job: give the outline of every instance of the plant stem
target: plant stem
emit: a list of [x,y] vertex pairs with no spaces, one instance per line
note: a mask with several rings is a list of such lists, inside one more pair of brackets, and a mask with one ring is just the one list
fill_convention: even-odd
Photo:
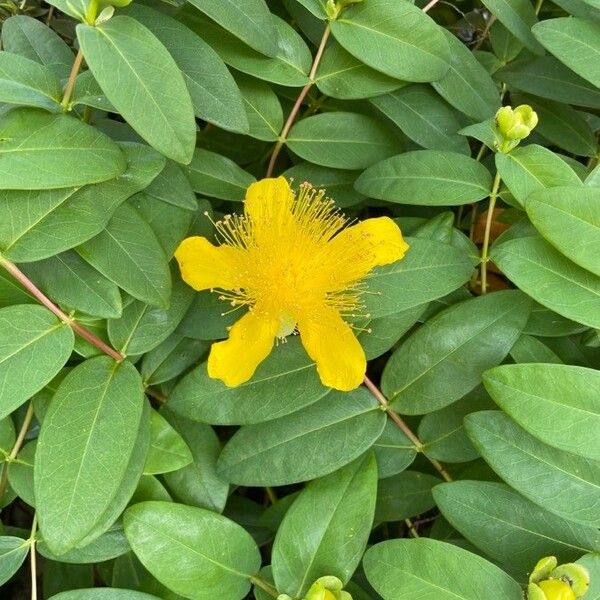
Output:
[[421,10],[426,13],[430,10],[437,4],[439,0],[430,0],[430,2]]
[[68,106],[70,102],[76,79],[82,64],[83,58],[83,53],[80,47],[77,53],[68,79],[65,88],[61,105],[63,108],[63,110],[67,110]]
[[419,538],[420,536],[417,531],[415,526],[411,519],[407,518],[405,520],[406,527],[407,526],[410,533],[413,538]]
[[2,471],[0,478],[0,503],[5,495],[8,479],[8,471],[10,463],[14,461],[23,444],[34,414],[33,403],[30,401],[24,419],[17,437],[9,456],[4,460]]
[[266,177],[271,177],[278,157],[286,141],[290,130],[308,93],[314,84],[318,67],[322,58],[325,47],[331,32],[330,24],[327,24],[322,37],[309,74],[309,81],[301,91],[284,125],[277,142],[273,150],[267,170]]
[[499,172],[496,172],[490,197],[482,247],[481,262],[481,293],[483,294],[487,293],[487,263],[489,260],[489,243],[494,211],[501,179]]
[[34,514],[30,537],[29,539],[30,547],[30,561],[31,583],[31,600],[37,600],[37,571],[36,548],[37,513]]
[[276,598],[279,596],[277,590],[266,581],[256,576],[251,576],[249,579],[252,584],[268,593],[271,597]]
[[269,500],[272,505],[276,504],[278,501],[278,499],[276,494],[272,487],[265,487],[265,489],[267,496]]
[[[368,376],[365,376],[363,383],[378,401],[385,410],[388,415],[401,430],[409,439],[413,444],[418,452],[422,452],[423,444],[402,418],[402,417],[391,408],[387,399],[374,383],[370,380]],[[448,473],[440,462],[433,458],[427,457],[431,464],[435,468],[445,481],[449,482],[453,479]]]
[[47,308],[62,321],[67,324],[81,337],[118,362],[122,361],[124,357],[118,352],[88,330],[65,313],[55,304],[12,262],[0,256],[0,265],[14,277],[33,296],[43,305]]

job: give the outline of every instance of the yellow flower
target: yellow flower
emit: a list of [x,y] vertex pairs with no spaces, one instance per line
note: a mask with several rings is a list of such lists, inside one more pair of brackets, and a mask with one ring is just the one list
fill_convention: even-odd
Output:
[[250,310],[231,327],[227,340],[213,344],[208,361],[208,374],[232,387],[248,381],[260,363],[269,355],[277,338],[284,338],[298,330],[308,355],[315,361],[322,384],[346,392],[360,386],[366,370],[365,353],[345,319],[356,315],[361,308],[360,297],[365,290],[364,278],[375,266],[389,264],[402,258],[408,248],[397,225],[387,217],[370,219],[348,227],[346,219],[335,208],[332,202],[306,183],[302,185],[296,198],[285,178],[281,177],[255,182],[247,190],[243,216],[228,216],[215,225],[224,242],[217,247],[203,237],[191,237],[183,241],[175,253],[184,281],[197,290],[215,290],[234,307],[246,306]]

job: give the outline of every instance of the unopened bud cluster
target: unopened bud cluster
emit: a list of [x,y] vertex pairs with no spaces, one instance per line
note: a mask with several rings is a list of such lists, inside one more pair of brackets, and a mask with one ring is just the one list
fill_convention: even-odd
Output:
[[514,109],[510,106],[505,106],[499,109],[495,116],[496,133],[498,138],[497,150],[504,153],[508,153],[520,143],[520,141],[528,137],[538,122],[538,117],[536,112],[528,105],[520,105]]
[[339,16],[343,9],[352,4],[362,3],[365,0],[328,0],[326,6],[326,10],[328,19],[335,20]]
[[[307,593],[303,598],[297,600],[352,600],[351,595],[342,589],[343,585],[342,581],[336,577],[332,576],[325,576],[316,580],[311,586]],[[280,594],[277,600],[294,600],[286,594]]]
[[586,569],[575,563],[564,564],[559,566],[555,557],[544,557],[538,562],[530,576],[527,594],[527,600],[576,600],[585,595],[589,587],[589,575]]

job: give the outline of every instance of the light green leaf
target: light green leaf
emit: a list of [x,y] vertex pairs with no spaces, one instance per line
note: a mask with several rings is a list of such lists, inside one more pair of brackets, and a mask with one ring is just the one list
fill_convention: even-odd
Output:
[[[137,466],[135,475],[129,467],[137,457],[140,442],[148,432],[148,416],[140,376],[129,362],[117,363],[103,356],[83,362],[68,373],[55,394],[43,422],[35,459],[35,494],[42,535],[52,552],[60,555],[78,545],[85,545],[103,533],[109,527],[126,505],[142,472],[143,461]],[[110,523],[104,523],[107,511],[115,514]],[[147,451],[147,439],[143,458]]]
[[335,41],[330,41],[326,48],[318,68],[316,79],[316,85],[322,93],[334,98],[345,100],[368,98],[389,92],[407,84],[371,68],[356,58]]
[[491,258],[504,274],[520,288],[539,303],[567,318],[592,327],[600,328],[600,278],[569,261],[544,240],[536,237],[526,237],[509,240],[492,249]]
[[257,79],[238,74],[236,80],[242,95],[249,127],[248,135],[257,139],[268,141],[277,141],[283,125],[283,111],[277,96],[268,84]]
[[6,536],[0,536],[0,585],[4,585],[19,569],[25,560],[29,552],[30,547],[28,542],[20,537]]
[[229,158],[204,149],[196,148],[192,161],[186,169],[187,176],[195,192],[212,197],[228,200],[239,201],[243,200],[246,190],[256,179]]
[[542,47],[533,35],[531,30],[537,23],[537,16],[531,3],[527,0],[482,0],[485,7],[516,37],[530,50],[536,54],[541,55],[544,53]]
[[76,79],[71,98],[70,105],[74,107],[81,105],[92,107],[104,111],[118,113],[117,110],[106,97],[93,75],[91,71],[87,70],[79,74]]
[[523,600],[520,586],[502,570],[481,557],[454,545],[426,538],[412,540],[400,539],[382,542],[369,549],[365,555],[364,566],[367,579],[384,600],[414,600],[419,597],[443,600]]
[[287,23],[276,16],[272,15],[278,34],[272,39],[277,39],[277,52],[272,58],[260,53],[241,42],[228,31],[207,21],[186,15],[186,24],[196,31],[205,41],[209,43],[225,63],[242,72],[263,80],[285,86],[296,87],[304,86],[309,82],[308,77],[312,61],[311,53],[301,36]]
[[432,487],[442,482],[436,477],[415,471],[404,471],[396,475],[384,479],[379,482],[377,496],[377,503],[375,515],[375,523],[398,521],[425,513],[435,506],[431,491]]
[[[298,497],[286,513],[277,533],[272,552],[272,571],[277,590],[298,598],[303,597],[314,581],[324,573],[338,577],[346,585],[362,558],[372,526],[377,490],[377,466],[373,455],[369,453],[343,468],[325,477],[312,481]],[[310,527],[310,536],[302,534]]]
[[[235,388],[229,388],[220,381],[209,377],[205,363],[183,378],[170,395],[169,407],[172,411],[196,421],[225,425],[258,423],[287,415],[303,408],[315,402],[327,394],[329,390],[321,384],[314,365],[301,346],[298,338],[294,337],[285,344],[280,344],[258,368],[251,380]],[[282,389],[286,390],[285,394],[280,393]]]
[[59,79],[51,69],[25,57],[5,51],[0,51],[0,102],[41,108],[55,112],[59,111],[62,94],[62,88]]
[[248,123],[240,92],[235,81],[220,57],[202,38],[178,21],[160,12],[139,4],[131,4],[124,13],[131,15],[148,28],[167,49],[177,64],[187,85],[196,116],[221,128],[244,133],[248,133]]
[[127,204],[123,204],[116,211],[104,231],[76,249],[83,258],[110,280],[136,298],[154,306],[164,307],[168,305],[171,292],[171,278],[165,254],[152,230],[135,209]]
[[400,127],[407,136],[421,146],[428,149],[458,152],[465,154],[470,154],[469,145],[464,137],[456,133],[462,126],[454,111],[427,85],[414,84],[402,88],[392,93],[376,97],[370,101],[373,105]]
[[581,186],[582,182],[570,166],[556,154],[549,150],[536,144],[516,148],[508,154],[499,152],[495,156],[495,163],[502,180],[519,204],[524,207],[527,199],[533,192],[561,186]]
[[0,462],[3,462],[5,458],[9,455],[13,448],[16,438],[15,428],[11,417],[8,416],[0,420]]
[[577,17],[560,17],[562,18],[549,19],[537,24],[533,29],[533,33],[542,45],[567,66],[596,87],[600,87],[600,23]]
[[242,3],[231,0],[224,0],[217,2],[210,0],[191,0],[191,4],[207,15],[228,31],[258,52],[271,57],[275,56],[277,52],[277,42],[278,34],[273,19],[265,0],[246,0]]
[[5,20],[2,25],[2,43],[4,50],[19,55],[47,66],[61,79],[67,78],[70,72],[75,57],[69,47],[58,34],[38,20],[26,15],[16,15]]
[[538,339],[530,335],[522,334],[511,349],[510,354],[511,358],[517,363],[545,363],[560,364],[563,362],[556,353],[553,352],[548,346]]
[[534,226],[555,248],[572,261],[596,275],[600,276],[600,213],[600,188],[581,186],[579,187],[559,187],[534,193],[528,197],[526,205],[527,213]]
[[37,448],[37,440],[32,440],[23,446],[17,456],[16,460],[10,464],[8,472],[8,482],[11,488],[21,500],[33,508],[36,504],[34,492],[34,479],[33,470],[36,450]]
[[191,452],[184,440],[162,415],[153,409],[150,414],[150,445],[144,468],[144,474],[158,474],[171,472],[183,468],[191,463],[193,459]]
[[392,265],[376,268],[367,280],[369,293],[365,299],[365,310],[374,318],[394,314],[442,297],[457,289],[470,279],[474,265],[473,259],[457,248],[437,241],[421,238],[407,238],[409,249],[405,257]]
[[98,130],[73,117],[63,114],[51,114],[40,109],[18,108],[0,117],[0,189],[38,190],[84,185],[108,180],[120,176],[126,170],[126,159],[118,145]]
[[98,184],[83,187],[35,191],[15,190],[5,193],[0,208],[0,248],[6,257],[17,262],[33,261],[53,256],[88,240],[101,232],[107,224],[117,207],[127,198],[148,185],[164,165],[164,158],[146,146],[130,143],[121,145],[129,167],[121,176]]
[[191,100],[184,80],[175,62],[164,46],[147,28],[131,17],[117,16],[95,27],[83,24],[77,25],[77,36],[85,57],[87,64],[109,100],[133,128],[150,144],[166,156],[182,163],[190,163],[195,145],[196,128]]
[[600,423],[600,373],[595,370],[581,367],[556,364],[522,364],[501,366],[484,373],[484,381],[486,388],[497,404],[522,427],[545,443],[572,453],[596,460],[600,459],[600,441],[597,434]]
[[301,4],[315,16],[323,20],[327,17],[326,6],[326,0],[294,0]]
[[531,94],[559,102],[598,109],[600,105],[600,92],[598,88],[576,74],[552,56],[544,56],[512,62],[495,73],[495,77],[515,88]]
[[435,90],[451,105],[473,119],[481,121],[493,116],[501,104],[498,89],[488,73],[475,57],[469,48],[452,33],[444,29],[441,29],[450,48],[450,68],[445,75],[432,83]]
[[167,502],[143,502],[127,509],[124,518],[126,534],[135,553],[144,565],[156,578],[173,591],[193,600],[242,600],[250,589],[249,577],[254,575],[260,568],[261,562],[259,551],[249,534],[233,521],[210,511]]
[[358,179],[355,186],[358,191],[370,197],[402,204],[417,204],[443,206],[451,206],[475,202],[489,195],[492,183],[489,171],[480,163],[468,156],[454,152],[430,150],[421,150],[400,154],[377,163],[363,173]]
[[449,70],[450,52],[441,30],[421,9],[408,2],[389,2],[385,0],[369,0],[368,2],[352,4],[335,20],[331,22],[332,33],[336,39],[345,49],[367,65],[394,78],[410,81],[424,82],[438,80]]
[[[218,472],[226,480],[240,485],[261,486],[283,485],[305,481],[330,473],[349,463],[371,447],[382,431],[385,424],[385,415],[372,395],[363,388],[349,393],[332,392],[312,405],[287,416],[261,424],[245,426],[238,431],[225,446],[218,462]],[[352,445],[344,442],[352,437]],[[264,464],[269,464],[269,469],[265,470]]]
[[146,593],[125,589],[112,588],[97,588],[72,590],[60,593],[51,597],[49,600],[159,600],[158,597]]
[[519,291],[503,291],[455,304],[428,321],[402,344],[387,363],[382,378],[382,390],[395,409],[404,414],[424,414],[443,408],[466,394],[480,383],[483,371],[498,364],[504,359],[519,336],[528,318],[532,302]]
[[40,306],[16,305],[0,309],[0,387],[2,394],[0,405],[0,418],[7,416],[48,383],[60,370],[65,364],[72,352],[74,343],[74,336],[70,327],[59,320],[45,308]]
[[221,444],[214,430],[208,425],[187,419],[176,414],[170,410],[163,410],[163,415],[182,437],[191,451],[193,462],[181,469],[164,474],[163,478],[169,490],[175,499],[186,504],[218,512],[222,512],[228,499],[229,485],[218,476],[216,469],[217,460],[221,450]]
[[576,562],[588,570],[590,574],[590,586],[586,596],[586,600],[600,600],[600,554],[595,553],[585,555]]
[[21,266],[22,270],[47,294],[64,309],[80,311],[89,315],[106,318],[119,318],[122,312],[122,306],[121,297],[117,285],[105,278],[73,251],[68,251],[44,260],[30,263]]
[[363,169],[400,151],[400,142],[383,123],[365,115],[340,111],[320,114],[303,119],[293,126],[288,136],[287,145],[290,150],[302,158],[310,162],[329,167],[344,169]]
[[466,430],[485,460],[509,485],[536,504],[561,517],[581,524],[598,527],[600,520],[596,507],[600,501],[600,462],[582,457],[548,446],[529,434],[501,411],[484,411],[468,415],[465,420]]
[[378,473],[380,479],[386,478],[401,472],[412,464],[417,454],[417,451],[415,446],[393,421],[387,420],[384,430],[373,446],[373,450],[377,459]]
[[439,485],[433,491],[435,500],[442,513],[458,531],[490,557],[523,573],[530,572],[533,565],[543,556],[556,556],[560,563],[573,561],[583,553],[600,549],[600,536],[594,528],[574,524],[542,509],[504,484],[481,481],[458,481]]

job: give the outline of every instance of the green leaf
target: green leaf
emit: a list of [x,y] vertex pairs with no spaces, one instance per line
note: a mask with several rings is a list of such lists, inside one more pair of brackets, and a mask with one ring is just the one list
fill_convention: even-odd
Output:
[[181,469],[167,473],[163,477],[166,484],[175,499],[186,504],[218,512],[222,512],[228,499],[229,485],[218,476],[216,469],[217,460],[221,450],[221,444],[214,430],[208,425],[187,419],[176,414],[170,410],[163,410],[163,415],[182,437],[191,451],[193,462]]
[[27,58],[4,51],[0,53],[0,102],[43,108],[55,112],[59,110],[62,93],[62,88],[59,79],[51,69]]
[[488,170],[479,162],[467,156],[454,152],[430,150],[421,150],[400,154],[377,163],[362,174],[355,184],[356,189],[367,196],[396,203],[425,205],[450,206],[472,203],[488,196],[491,189],[492,179]]
[[593,554],[587,554],[576,562],[588,570],[590,574],[590,586],[588,590],[586,600],[600,600],[600,580],[599,576],[600,572],[600,556],[597,552]]
[[147,28],[131,17],[117,16],[95,27],[83,24],[77,25],[77,36],[87,64],[107,97],[129,124],[150,144],[166,156],[182,163],[189,163],[192,157],[196,138],[196,128],[193,108],[186,84],[176,63],[163,45]]
[[110,280],[136,298],[154,306],[164,307],[168,305],[171,292],[171,278],[165,254],[152,230],[135,209],[127,204],[123,204],[116,211],[104,231],[76,249],[83,258]]
[[395,79],[368,66],[348,52],[338,43],[331,41],[327,46],[319,65],[315,81],[317,86],[322,93],[331,97],[344,100],[369,98],[392,91],[406,84],[400,80]]
[[544,363],[561,364],[563,361],[545,344],[536,338],[523,333],[514,345],[510,352],[511,358],[517,363]]
[[91,71],[87,70],[79,74],[76,79],[71,98],[71,106],[74,107],[82,105],[95,108],[104,111],[118,113],[117,110],[106,97],[93,75]]
[[516,148],[508,154],[499,152],[495,156],[496,167],[502,179],[514,197],[518,204],[524,207],[527,199],[533,192],[561,186],[582,186],[581,181],[573,169],[555,153],[539,145],[533,144]]
[[[169,397],[169,408],[176,413],[196,421],[225,425],[258,423],[282,417],[316,402],[330,391],[320,383],[314,364],[304,351],[297,337],[293,337],[285,344],[280,344],[258,368],[251,380],[235,388],[229,388],[220,381],[209,377],[205,362],[180,381]],[[285,388],[285,394],[280,393]]]
[[410,3],[391,3],[386,0],[369,0],[368,2],[352,4],[335,20],[331,22],[332,33],[336,39],[345,49],[367,65],[392,77],[403,80],[421,82],[433,81],[441,78],[448,70],[450,59],[450,52],[441,30],[422,10]]
[[373,450],[377,459],[378,472],[380,480],[386,478],[401,472],[412,464],[417,454],[416,447],[398,427],[393,421],[387,420],[384,430],[373,446]]
[[178,207],[193,211],[197,210],[198,204],[191,185],[184,172],[183,168],[173,161],[167,160],[163,169],[152,181],[149,186],[144,188],[144,194]]
[[2,25],[2,44],[5,51],[19,55],[47,66],[61,79],[68,78],[75,57],[69,47],[58,34],[38,20],[26,15],[16,15],[5,20]]
[[373,98],[371,103],[401,128],[407,136],[421,146],[428,149],[458,152],[465,154],[471,154],[466,138],[455,133],[461,128],[461,124],[455,112],[428,86],[419,84],[413,84],[391,93]]
[[11,452],[16,439],[16,434],[14,425],[11,417],[8,416],[0,420],[0,462],[3,462],[10,453]]
[[598,527],[600,518],[595,508],[600,500],[600,462],[578,456],[546,445],[529,434],[501,411],[483,411],[466,416],[465,423],[466,431],[486,461],[509,485],[536,504],[557,515],[576,523]]
[[274,57],[277,52],[278,33],[273,19],[265,0],[246,0],[242,3],[231,0],[224,0],[220,2],[215,2],[211,0],[191,0],[191,4],[207,15],[229,32],[234,35],[255,50],[267,56]]
[[414,471],[404,471],[398,474],[380,481],[378,487],[375,519],[376,523],[398,521],[417,515],[425,513],[435,506],[431,491],[432,487],[441,482],[437,477]]
[[[359,389],[349,393],[332,392],[312,405],[287,416],[261,424],[245,426],[238,431],[225,446],[218,461],[218,472],[226,480],[240,485],[261,486],[285,485],[309,480],[332,472],[349,463],[371,447],[382,431],[385,424],[385,415],[372,395],[366,389]],[[354,440],[352,444],[345,443],[350,437]],[[269,464],[269,469],[265,470],[264,465]]]
[[120,497],[123,482],[133,480],[134,488],[141,473],[143,462],[139,466],[136,478],[130,475],[128,467],[136,455],[136,448],[148,419],[141,380],[135,368],[128,362],[117,364],[109,358],[102,356],[84,362],[73,369],[63,380],[54,396],[42,425],[35,462],[35,494],[42,535],[52,552],[60,554],[99,536],[104,531],[98,529],[107,510],[121,512],[134,489],[124,499]]
[[283,111],[277,95],[267,83],[238,73],[236,80],[240,90],[244,104],[249,127],[248,135],[254,138],[266,141],[277,141],[283,126]]
[[596,87],[600,87],[600,23],[577,17],[560,17],[562,18],[549,19],[537,24],[533,29],[533,33],[542,45],[567,66]]
[[474,265],[472,258],[453,246],[424,238],[408,238],[409,250],[404,258],[391,265],[376,268],[367,280],[369,293],[365,299],[365,310],[374,318],[394,314],[442,297],[459,288],[471,278]]
[[150,445],[144,468],[144,474],[157,474],[166,473],[180,469],[191,463],[193,459],[191,452],[184,440],[162,415],[153,409],[150,414]]
[[316,17],[323,20],[327,17],[326,4],[326,0],[295,0],[302,5]]
[[574,524],[540,508],[504,484],[480,481],[457,481],[436,486],[433,491],[435,500],[445,518],[472,543],[492,558],[525,574],[543,556],[556,556],[560,563],[573,561],[583,553],[600,549],[600,537],[594,528]]
[[507,241],[492,249],[491,258],[504,274],[522,290],[541,304],[565,317],[592,327],[600,328],[600,278],[569,261],[544,240],[536,237],[525,237]]
[[6,536],[0,536],[0,585],[5,584],[19,569],[25,560],[29,552],[30,546],[28,542],[20,537]]
[[84,242],[98,234],[104,229],[116,209],[125,199],[148,185],[164,165],[164,159],[157,153],[146,146],[128,143],[121,146],[128,163],[127,170],[119,177],[97,184],[83,187],[36,191],[14,190],[3,194],[3,201],[0,205],[0,247],[5,257],[18,262],[25,262],[48,258]]
[[178,277],[174,280],[172,297],[168,309],[152,307],[138,300],[129,303],[125,308],[121,317],[109,320],[107,330],[111,345],[125,355],[135,356],[143,354],[153,349],[168,337],[177,327],[191,304],[193,297],[193,290]]
[[531,303],[525,295],[518,291],[504,291],[464,301],[450,307],[429,320],[397,349],[386,365],[382,379],[382,390],[395,409],[404,414],[425,414],[440,409],[459,399],[480,383],[483,371],[500,363],[505,357],[519,336],[528,319]]
[[129,508],[125,513],[124,520],[126,534],[135,553],[147,569],[161,582],[174,592],[194,600],[242,600],[250,589],[249,578],[257,572],[261,564],[260,554],[249,534],[234,522],[218,514],[202,509],[164,502],[144,502]]
[[560,187],[535,193],[529,196],[526,204],[527,214],[535,227],[557,250],[580,266],[600,277],[600,265],[598,258],[600,251],[600,188],[582,186],[578,187]]
[[246,190],[256,179],[229,158],[197,147],[190,165],[186,169],[187,176],[195,192],[212,197],[228,200],[237,201],[243,200]]
[[159,600],[158,597],[146,593],[124,589],[119,589],[112,587],[110,588],[97,588],[72,590],[60,593],[51,597],[49,600]]
[[321,166],[306,162],[300,162],[284,172],[284,176],[289,180],[300,183],[306,181],[311,183],[314,187],[326,190],[327,196],[334,200],[337,207],[342,208],[360,203],[366,198],[354,189],[354,184],[356,179],[360,173],[359,171],[339,170]]
[[93,316],[107,318],[117,318],[121,316],[122,310],[122,304],[118,286],[101,275],[72,250],[47,259],[22,265],[22,269],[36,284],[41,289],[63,308],[80,311]]
[[278,33],[273,39],[277,39],[277,47],[276,54],[272,57],[265,56],[241,42],[227,30],[217,26],[210,22],[186,15],[186,24],[196,31],[205,41],[209,43],[225,63],[242,72],[263,80],[285,86],[296,87],[301,87],[309,83],[308,74],[311,67],[312,59],[310,51],[301,36],[287,23],[276,16],[272,16]]
[[600,373],[595,370],[581,367],[556,364],[522,364],[518,365],[507,365],[490,370],[483,375],[486,388],[497,404],[520,425],[530,433],[545,443],[572,453],[596,460],[600,459],[600,441],[597,434],[600,423]]
[[372,526],[377,490],[377,466],[373,455],[370,453],[343,468],[329,475],[311,482],[301,493],[288,510],[278,530],[272,553],[272,572],[277,590],[296,598],[304,597],[312,583],[324,573],[338,577],[345,585],[356,570],[365,549]]
[[530,50],[534,53],[540,55],[544,53],[542,47],[533,35],[531,30],[537,23],[537,16],[531,3],[527,0],[482,0],[485,7],[517,38]]
[[39,306],[17,305],[0,309],[0,387],[2,394],[0,405],[0,418],[4,418],[46,385],[60,370],[65,364],[72,352],[74,343],[74,336],[70,327],[59,320],[45,308]]
[[383,123],[365,115],[338,111],[316,115],[303,119],[293,126],[288,136],[287,145],[290,150],[305,160],[324,166],[343,169],[363,169],[400,151],[400,144],[398,140]]
[[124,13],[131,15],[148,28],[168,50],[180,69],[188,89],[196,116],[219,127],[244,133],[248,132],[248,123],[240,92],[232,76],[219,56],[202,38],[178,21],[160,12],[139,4],[131,4]]
[[37,449],[37,440],[32,440],[23,446],[17,456],[16,460],[10,464],[8,472],[8,481],[10,486],[20,499],[31,507],[35,507],[36,504],[34,492],[34,476],[33,472],[36,449]]
[[600,105],[600,91],[594,86],[565,66],[555,58],[547,56],[546,56],[512,62],[495,73],[495,77],[515,88],[531,94],[559,102],[598,109]]
[[426,538],[412,540],[400,539],[382,542],[369,549],[365,555],[364,566],[367,579],[384,600],[413,600],[418,597],[442,600],[523,600],[520,586],[502,570],[481,557],[454,545]]
[[473,119],[482,121],[494,115],[501,104],[498,89],[488,73],[466,46],[449,31],[441,29],[450,48],[450,68],[445,75],[432,83],[435,90],[451,105]]
[[108,180],[120,176],[126,170],[126,158],[116,143],[96,129],[73,117],[63,114],[52,114],[38,109],[18,108],[0,117],[0,189],[38,190],[84,185]]

